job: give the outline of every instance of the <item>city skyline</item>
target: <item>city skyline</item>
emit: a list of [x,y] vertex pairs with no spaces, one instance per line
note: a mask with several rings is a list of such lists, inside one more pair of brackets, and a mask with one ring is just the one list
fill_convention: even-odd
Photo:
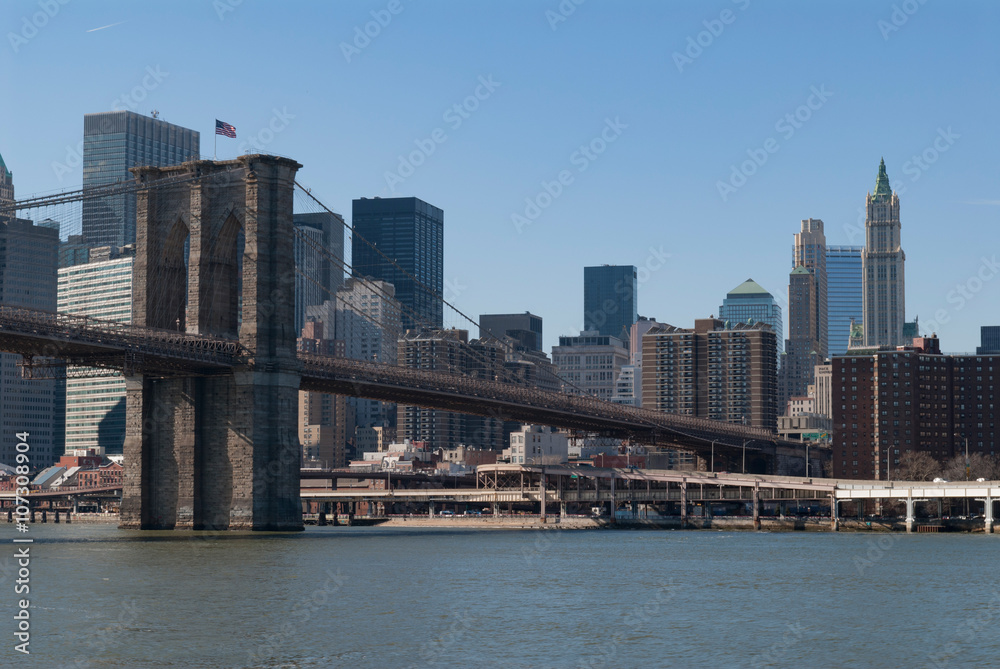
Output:
[[[950,9],[924,5],[901,27],[891,23],[892,6],[815,4],[801,17],[785,16],[780,7],[732,3],[733,21],[703,47],[690,48],[722,11],[702,6],[661,7],[638,2],[630,14],[599,3],[580,7],[563,21],[546,16],[556,8],[529,5],[403,9],[361,49],[352,42],[384,4],[322,8],[315,23],[294,3],[281,11],[226,3],[223,11],[206,4],[202,21],[191,21],[192,50],[156,48],[164,37],[143,35],[143,26],[177,24],[166,8],[109,4],[86,16],[65,8],[25,44],[8,45],[0,56],[14,88],[57,69],[45,47],[58,39],[81,57],[58,63],[64,73],[55,87],[38,90],[38,105],[59,111],[40,116],[7,100],[1,103],[9,129],[0,138],[0,149],[22,197],[81,184],[81,115],[119,107],[147,115],[158,108],[164,121],[212,134],[216,116],[236,126],[238,139],[218,138],[220,159],[251,147],[293,157],[304,165],[300,180],[344,215],[355,197],[416,196],[450,212],[444,278],[447,295],[470,313],[537,313],[547,321],[544,349],[581,329],[579,266],[631,263],[639,268],[639,311],[667,322],[690,322],[715,311],[719,296],[749,275],[781,300],[787,280],[787,228],[803,218],[822,218],[831,247],[863,243],[863,199],[881,155],[904,203],[901,215],[909,265],[907,313],[941,336],[944,350],[973,351],[1000,286],[976,278],[992,272],[994,227],[978,224],[996,213],[995,169],[986,149],[998,133],[987,117],[993,92],[969,85],[996,51],[985,27],[998,8],[970,2]],[[283,55],[260,72],[268,86],[229,81],[222,91],[206,73],[209,49],[234,47],[272,22],[303,30],[296,55]],[[485,22],[524,28],[525,54],[507,59],[499,39],[474,29]],[[630,50],[598,58],[587,46],[597,31],[634,36]],[[93,59],[130,46],[158,54],[147,62],[111,63],[94,75]],[[550,291],[538,291],[534,278],[505,272],[512,259],[549,268]],[[324,62],[331,84],[320,85],[295,66],[300,58]],[[2,10],[13,26],[38,7],[15,1]],[[428,38],[441,42],[410,64],[403,55]],[[928,55],[922,45],[943,35],[950,48]],[[518,229],[511,215],[526,217],[527,197],[540,212]],[[822,55],[845,39],[856,45],[851,54]],[[778,66],[785,75],[767,79],[747,74]],[[391,76],[400,83],[390,92],[370,83]],[[868,74],[873,67],[894,74],[876,85]],[[394,100],[419,90],[421,94],[403,110]],[[578,152],[578,146],[593,142],[602,152]],[[962,26],[962,39],[947,37],[950,26]],[[584,99],[576,93],[584,83],[596,89]],[[708,262],[717,269],[688,282]],[[358,102],[355,109],[333,103],[346,97]],[[325,41],[309,40],[321,23]],[[84,31],[126,20],[92,34]],[[945,221],[954,234],[939,235]],[[491,248],[486,261],[475,249]],[[762,148],[773,137],[777,151]],[[795,29],[807,19],[810,31]]]

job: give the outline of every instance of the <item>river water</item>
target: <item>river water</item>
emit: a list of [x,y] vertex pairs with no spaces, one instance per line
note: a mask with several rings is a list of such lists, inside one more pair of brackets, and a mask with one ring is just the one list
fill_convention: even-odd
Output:
[[31,525],[31,656],[14,652],[14,529],[7,524],[0,568],[7,631],[0,657],[2,667],[290,667],[1000,667],[1000,537],[981,535],[899,535],[620,530],[576,531],[498,531],[324,527],[293,535],[128,532],[101,525]]

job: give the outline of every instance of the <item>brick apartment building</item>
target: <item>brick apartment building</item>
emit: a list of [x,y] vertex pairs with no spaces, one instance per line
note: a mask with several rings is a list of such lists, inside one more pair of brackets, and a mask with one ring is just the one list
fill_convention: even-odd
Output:
[[696,320],[694,329],[683,329],[667,325],[652,328],[642,338],[642,408],[744,424],[775,431],[777,426],[776,334],[769,325],[757,322],[752,324],[736,323],[711,318]]
[[915,338],[912,346],[889,350],[849,352],[832,358],[833,450],[833,476],[842,478],[881,479],[893,478],[902,456],[909,451],[924,451],[941,462],[965,451],[967,439],[969,454],[996,455],[1000,447],[1000,432],[997,428],[998,396],[995,382],[1000,374],[1000,355],[942,355],[938,338]]

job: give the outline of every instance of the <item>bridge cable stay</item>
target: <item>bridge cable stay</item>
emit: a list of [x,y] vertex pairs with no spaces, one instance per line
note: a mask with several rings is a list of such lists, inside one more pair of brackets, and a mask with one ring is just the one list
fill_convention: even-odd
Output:
[[[329,208],[307,189],[296,181],[296,186],[315,203],[328,213],[339,218],[349,234],[355,236],[375,251],[398,270],[411,279],[418,286],[443,302],[466,320],[480,328],[507,349],[510,345],[505,341],[507,337],[499,337],[481,326],[473,319],[446,300],[441,295],[408,272],[360,234],[350,225]],[[384,297],[389,297],[373,282],[355,273],[353,267],[344,260],[338,258],[306,235],[296,229],[296,234],[309,246],[344,270],[345,274],[363,282]],[[536,385],[521,377],[514,374],[501,365],[498,371],[498,376],[505,376],[509,382],[534,388]],[[577,390],[577,395],[590,398],[616,408],[621,407],[609,402],[605,402],[594,397],[572,382],[556,377],[563,386],[569,386]],[[485,369],[489,369],[488,362],[484,359],[484,355],[465,342],[464,347],[474,356],[478,356]],[[650,417],[645,417],[641,420],[651,428],[662,428],[662,426]],[[679,430],[672,431],[694,440],[702,440],[706,443],[712,441],[695,435],[683,433]],[[421,323],[422,319],[411,309],[406,309],[416,323]],[[385,324],[375,322],[360,311],[375,327],[385,328]],[[332,292],[320,285],[322,290],[337,299]],[[401,335],[401,328],[396,332]],[[433,327],[425,324],[428,328]]]
[[[127,194],[131,191],[137,191],[141,188],[155,188],[166,187],[184,182],[194,181],[204,177],[200,176],[188,176],[183,179],[166,179],[141,185],[134,182],[128,187],[117,183],[99,195],[90,190],[71,193],[61,193],[54,196],[32,198],[14,204],[14,210],[60,206],[76,203],[79,205],[85,199],[85,195],[93,199],[102,197],[109,198],[118,195]],[[669,425],[663,423],[661,418],[679,418],[686,419],[684,423],[692,423],[691,428],[698,429],[712,429],[701,425],[700,421],[687,416],[663,414],[659,421],[653,414],[659,412],[648,412],[644,410],[635,411],[634,409],[626,412],[622,406],[608,402],[602,401],[597,398],[587,394],[577,387],[582,399],[587,398],[591,401],[599,403],[601,411],[605,412],[614,409],[613,413],[622,413],[622,418],[626,417],[634,423],[636,422],[648,424],[651,428],[669,431],[707,444],[709,439],[700,435],[688,433],[675,424]],[[469,322],[478,327],[478,323],[446,300],[441,295],[407,272],[373,245],[355,232],[351,226],[341,219],[344,226],[350,233],[372,248],[382,257],[411,279],[415,285],[429,292]],[[511,376],[514,382],[520,384],[534,386],[534,384],[527,384],[525,379],[512,375],[502,364],[490,366],[484,356],[471,348],[471,353],[480,359],[484,369],[489,370],[496,370],[498,377]],[[332,214],[333,212],[307,190],[296,182],[296,186],[325,211]],[[336,264],[352,274],[354,269],[342,259],[329,258]],[[506,347],[510,345],[503,337],[499,337],[488,331],[481,328],[481,334],[483,331]],[[161,287],[166,283],[163,276],[159,275],[152,281]],[[222,297],[218,292],[214,292],[212,296],[213,302],[212,307],[213,311],[218,305],[214,302]],[[218,245],[222,243],[217,239],[213,242],[217,245],[207,251],[213,255],[219,251]],[[78,205],[72,212],[72,218],[78,221],[81,219]],[[189,251],[189,237],[183,242],[185,261]],[[353,319],[350,324],[355,325],[360,323],[362,319]],[[365,316],[363,310],[357,310],[353,312]],[[316,282],[312,277],[305,276],[308,280]],[[331,291],[327,290],[336,300],[336,296]],[[353,277],[358,280],[365,280],[361,277]],[[575,385],[563,382],[565,386]],[[721,423],[727,427],[737,427]],[[733,434],[734,439],[739,435]],[[717,443],[724,443],[715,439]],[[233,174],[226,175],[231,178]],[[183,270],[187,272],[187,266]],[[382,323],[377,326],[383,327]],[[60,228],[64,227],[60,223]],[[184,262],[185,267],[188,262]],[[378,288],[370,283],[374,288]]]
[[[469,322],[479,327],[479,323],[470,317],[446,300],[441,295],[404,269],[394,260],[390,258],[373,244],[361,235],[350,225],[341,219],[344,226],[350,234],[355,236],[381,256],[385,260],[413,281],[418,286],[451,308]],[[575,384],[560,378],[562,385],[574,387],[578,391],[578,395],[618,408],[621,406],[612,403],[603,401],[591,395]],[[307,189],[297,182],[296,183],[299,189],[327,213],[333,214],[335,213]],[[648,417],[644,417],[643,421],[653,428],[661,427],[657,422]],[[519,377],[514,377],[516,383],[534,386]],[[504,337],[498,337],[484,328],[480,328],[499,341],[503,342]],[[343,263],[344,268],[353,273],[349,264]],[[684,435],[694,439],[701,439],[694,435]],[[325,249],[318,249],[321,253],[325,253]],[[333,254],[327,254],[331,259]],[[707,444],[711,440],[705,440]]]
[[[492,340],[502,346],[505,351],[513,351],[513,345],[506,336],[496,334],[481,326],[478,321],[467,315],[438,292],[402,267],[395,260],[388,257],[382,250],[358,233],[353,226],[341,219],[343,225],[349,234],[362,242],[409,279],[419,288],[452,310],[479,330],[481,341]],[[308,189],[296,181],[296,186],[327,213],[335,213],[321,201]],[[490,367],[484,353],[477,351],[467,343],[462,346],[469,354],[478,359],[486,370]],[[501,365],[501,373],[515,383],[534,387],[534,385]],[[557,382],[573,388],[581,395],[590,395],[586,391],[570,381],[556,377]],[[411,311],[415,321],[429,330],[438,327],[424,322]],[[357,279],[359,277],[348,264],[343,263],[346,269]],[[316,249],[323,253],[325,249]]]
[[[296,230],[296,235],[306,244],[341,268],[348,274],[353,274],[353,267],[345,261],[337,257],[308,236]],[[376,327],[386,330],[398,340],[405,335],[405,331],[400,327],[389,327],[387,323],[377,321],[362,310],[357,310],[356,313],[372,323]],[[384,299],[395,299],[379,286],[377,282],[362,276],[353,276],[354,280],[361,282]],[[501,366],[495,371],[498,375],[507,377],[511,383],[535,386]],[[297,270],[300,275],[308,279],[339,304],[343,301],[335,293],[302,272]],[[480,362],[486,367],[488,362],[484,354],[465,343],[468,355],[480,356]],[[400,304],[400,309],[412,317],[415,322],[422,323],[420,316],[411,308],[404,304]],[[467,375],[459,370],[454,370],[461,375]],[[357,306],[342,302],[347,306],[353,307]],[[429,324],[423,327],[430,328]]]
[[[341,219],[343,225],[350,235],[355,236],[398,270],[413,281],[415,285],[424,290],[450,308],[467,321],[480,328],[481,333],[485,332],[493,339],[503,344],[507,349],[510,345],[504,336],[499,336],[480,326],[476,320],[467,315],[433,289],[405,270],[394,260],[390,258],[375,245],[361,235],[350,225],[345,220]],[[601,400],[591,395],[575,384],[570,381],[559,378],[559,382],[564,386],[574,387],[578,395],[616,407],[620,406]],[[335,215],[332,211],[309,190],[296,181],[296,186],[315,203],[328,213]],[[712,443],[713,440],[672,427],[672,432],[696,441],[702,441],[707,444]],[[663,428],[660,424],[647,415],[640,420],[652,428]],[[512,374],[506,374],[513,382],[533,387],[535,386],[526,380]],[[337,258],[309,239],[312,247],[336,262]],[[345,274],[354,274],[353,269],[345,260],[337,263],[345,269]],[[682,414],[663,414],[678,417],[685,416]],[[472,349],[473,355],[483,356]],[[720,440],[714,440],[717,444],[724,445]],[[482,360],[484,367],[488,368],[486,361]],[[421,319],[414,318],[415,322],[421,323]],[[410,314],[417,315],[410,310]],[[355,279],[362,278],[356,275]],[[466,343],[466,348],[470,348]]]

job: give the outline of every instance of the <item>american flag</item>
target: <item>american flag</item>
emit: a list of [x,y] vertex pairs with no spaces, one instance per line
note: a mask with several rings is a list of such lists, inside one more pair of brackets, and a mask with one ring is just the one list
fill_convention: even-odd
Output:
[[236,138],[236,131],[235,127],[227,123],[221,121],[217,119],[216,122],[216,128],[215,133],[218,135],[223,135],[232,138]]

